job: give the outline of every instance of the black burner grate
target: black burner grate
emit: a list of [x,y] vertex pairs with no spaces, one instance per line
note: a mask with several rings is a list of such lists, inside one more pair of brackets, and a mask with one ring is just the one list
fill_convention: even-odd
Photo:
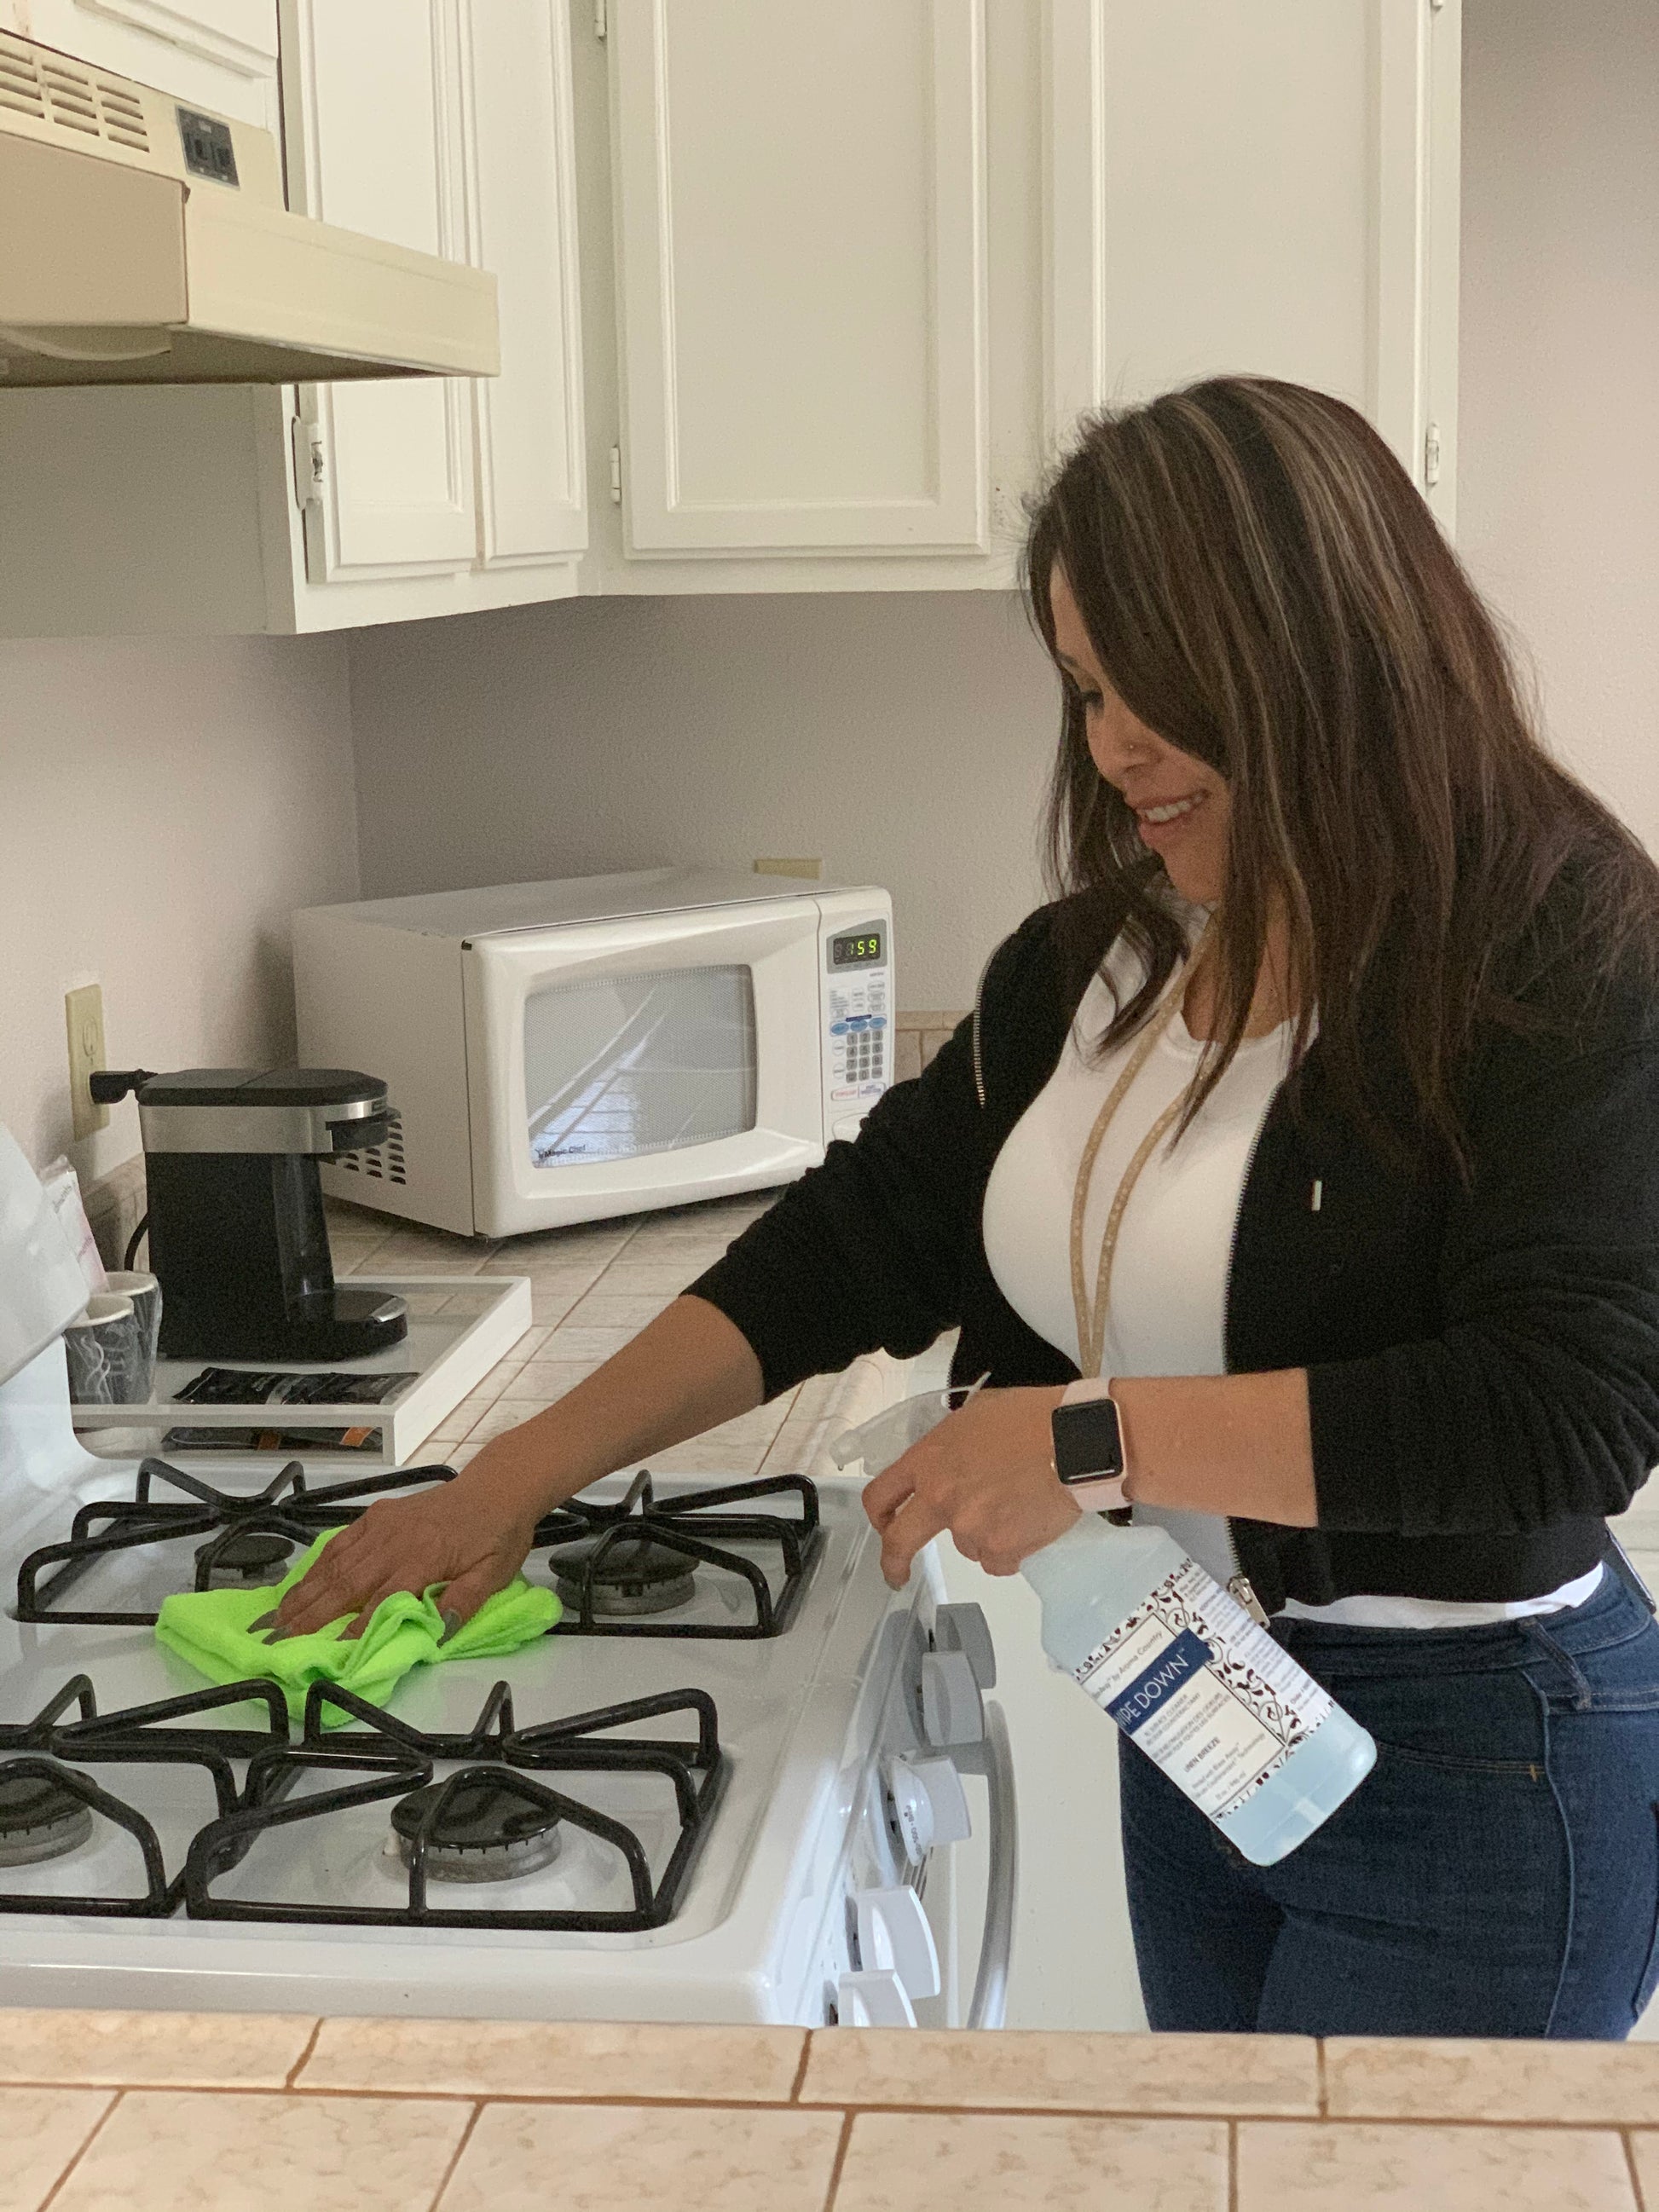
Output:
[[[193,1586],[198,1592],[213,1588],[222,1565],[231,1574],[252,1550],[272,1548],[254,1540],[283,1540],[291,1546],[307,1547],[326,1530],[355,1520],[380,1496],[454,1478],[454,1469],[441,1465],[398,1470],[311,1489],[299,1462],[286,1463],[260,1492],[233,1495],[158,1458],[140,1462],[132,1500],[98,1501],[81,1506],[73,1518],[70,1540],[40,1547],[25,1559],[19,1571],[15,1618],[21,1621],[153,1627],[157,1613],[134,1609],[76,1609],[64,1601],[74,1587],[98,1563],[124,1552],[163,1542],[195,1540]],[[181,1493],[176,1498],[160,1494],[165,1488]]]
[[[543,1519],[535,1531],[534,1545],[550,1547],[550,1565],[573,1601],[550,1633],[729,1640],[774,1638],[788,1627],[823,1541],[816,1486],[804,1475],[788,1474],[678,1494],[670,1501],[656,1501],[649,1473],[641,1473],[621,1503],[612,1506],[573,1499]],[[726,1622],[664,1621],[651,1616],[605,1615],[595,1600],[608,1570],[623,1581],[629,1559],[644,1544],[685,1561],[688,1573],[702,1564],[735,1576],[748,1584],[754,1599],[753,1618]],[[777,1556],[782,1577],[775,1595],[767,1569],[732,1546],[739,1542],[759,1545]],[[768,1497],[796,1498],[799,1513],[731,1512],[732,1504],[752,1504]]]
[[[186,1909],[192,1917],[301,1924],[457,1927],[547,1932],[639,1931],[660,1927],[672,1917],[723,1790],[726,1771],[712,1698],[687,1688],[520,1729],[514,1723],[509,1686],[497,1682],[472,1729],[462,1735],[420,1731],[337,1686],[319,1682],[308,1692],[303,1741],[294,1747],[267,1747],[249,1762],[241,1804],[198,1832],[183,1875]],[[485,1786],[538,1815],[564,1823],[615,1847],[628,1871],[633,1902],[625,1908],[543,1911],[501,1907],[433,1907],[428,1901],[428,1851],[468,1793]],[[394,1800],[403,1808],[419,1792],[420,1804],[399,1823],[406,1862],[407,1901],[399,1907],[225,1898],[212,1885],[281,1829],[367,1804]],[[647,1851],[631,1828],[535,1777],[605,1772],[659,1777],[672,1794],[678,1819],[678,1836],[660,1878],[653,1881]],[[696,1740],[616,1739],[607,1730],[678,1713],[695,1717]],[[322,1714],[330,1706],[365,1724],[345,1738],[325,1736]],[[298,1781],[316,1775],[340,1777],[337,1785],[300,1796],[289,1795]],[[434,1783],[439,1760],[465,1762],[441,1782]]]
[[[146,1887],[138,1897],[0,1890],[0,1912],[163,1918],[176,1911],[184,1893],[184,1869],[168,1876],[156,1830],[145,1816],[79,1770],[99,1763],[157,1764],[201,1770],[211,1784],[219,1816],[225,1816],[240,1801],[231,1759],[272,1749],[288,1741],[287,1715],[282,1692],[269,1680],[247,1680],[100,1716],[90,1678],[78,1674],[27,1723],[0,1725],[0,1784],[19,1790],[32,1782],[58,1802],[70,1800],[90,1817],[99,1814],[131,1836],[142,1856]],[[174,1724],[248,1702],[264,1705],[268,1716],[264,1729],[178,1727]],[[76,1717],[63,1718],[72,1706]]]

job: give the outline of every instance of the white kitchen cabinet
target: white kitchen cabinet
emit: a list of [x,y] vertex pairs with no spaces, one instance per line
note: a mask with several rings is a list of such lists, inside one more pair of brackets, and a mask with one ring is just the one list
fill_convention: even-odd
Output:
[[611,10],[612,145],[622,339],[624,498],[630,556],[818,551],[978,553],[986,548],[987,178],[983,0],[727,0],[621,1]]
[[1227,370],[1286,376],[1350,398],[1382,429],[1449,530],[1455,488],[1460,0],[892,0],[824,9],[793,0],[608,0],[606,72],[577,32],[595,544],[582,587],[604,592],[1006,587],[1015,580],[1023,503],[1083,411]]
[[1134,401],[1204,374],[1246,371],[1310,384],[1352,401],[1381,429],[1449,531],[1454,525],[1461,0],[1046,0],[1046,428],[1056,441],[1084,409]]
[[155,83],[184,100],[277,131],[280,127],[276,0],[0,0],[0,27],[142,82]]
[[[0,392],[0,631],[13,635],[183,631],[312,631],[563,597],[574,591],[586,528],[574,215],[568,0],[280,0],[280,55],[289,205],[322,220],[495,270],[499,286],[503,372],[497,380],[394,380],[301,388]],[[198,0],[231,10],[252,0]]]

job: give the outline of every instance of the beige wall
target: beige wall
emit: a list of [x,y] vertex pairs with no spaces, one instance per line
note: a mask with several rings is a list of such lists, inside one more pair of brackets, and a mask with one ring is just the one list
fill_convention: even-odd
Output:
[[826,878],[882,884],[893,890],[900,1005],[929,1008],[964,1005],[987,951],[1041,896],[1033,830],[1058,723],[1054,678],[1013,596],[969,593],[589,600],[358,634],[351,647],[364,892],[373,894],[589,872],[677,860],[747,867],[757,855],[821,856]]
[[1659,6],[1647,0],[1465,0],[1460,543],[1479,582],[1531,648],[1550,733],[1559,751],[1659,851]]
[[[104,986],[107,1051],[113,1065],[234,1064],[294,1050],[287,915],[297,903],[354,895],[357,875],[345,646],[336,640],[0,643],[0,1117],[38,1164],[67,1146],[70,1136],[63,998],[66,988],[95,978]],[[84,1178],[100,1175],[138,1148],[136,1111],[130,1101],[115,1111],[110,1128],[70,1152]]]

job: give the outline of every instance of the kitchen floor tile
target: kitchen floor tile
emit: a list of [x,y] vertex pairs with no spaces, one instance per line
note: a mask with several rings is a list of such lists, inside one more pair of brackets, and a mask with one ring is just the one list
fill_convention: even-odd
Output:
[[1330,2039],[1326,2045],[1327,2109],[1333,2117],[1502,2121],[1543,2121],[1620,2124],[1659,2120],[1659,2045],[1378,2039]]
[[[52,2212],[270,2212],[275,2206],[294,2212],[428,2212],[465,2127],[470,2108],[459,2100],[149,2092],[125,2094],[53,2202]],[[544,2174],[543,2203],[557,2188]]]
[[839,2115],[750,2107],[647,2108],[572,2105],[537,2106],[487,2104],[437,2207],[437,2212],[821,2212],[842,2124]]
[[111,2091],[0,2087],[0,2212],[36,2212],[115,2099]]
[[301,2056],[316,2024],[314,2017],[297,2015],[0,2008],[0,2081],[195,2087],[281,2087]]
[[988,2037],[909,2030],[845,2028],[815,2031],[801,2096],[804,2102],[856,2106],[919,2105],[981,2108],[1003,2106],[1161,2113],[1318,2115],[1317,2046],[1312,2039],[1267,2035],[1138,2035],[1013,2030]]
[[649,2024],[468,2021],[462,2035],[452,2021],[345,2019],[325,2021],[296,2087],[439,2092],[483,2096],[596,2098],[631,2092],[666,2098],[787,2104],[802,2051],[804,2032],[794,2028],[660,2026]]
[[835,2212],[1103,2212],[1133,2205],[1139,2212],[1226,2212],[1228,2181],[1225,2126],[1217,2122],[965,2114],[933,2115],[860,2112],[855,2119],[834,2201]]
[[1452,2127],[1245,2122],[1238,2130],[1237,2212],[1637,2212],[1621,2139],[1612,2130],[1489,2127]]

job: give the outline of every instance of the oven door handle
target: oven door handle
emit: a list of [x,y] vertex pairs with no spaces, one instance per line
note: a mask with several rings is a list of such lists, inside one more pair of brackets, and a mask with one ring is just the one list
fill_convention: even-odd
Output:
[[984,1702],[985,1735],[980,1744],[956,1748],[952,1754],[960,1768],[985,1775],[988,1796],[988,1865],[984,1920],[975,1982],[965,2022],[967,2028],[1000,2028],[1005,2023],[1018,1875],[1018,1825],[1014,1770],[1007,1723],[999,1702]]

